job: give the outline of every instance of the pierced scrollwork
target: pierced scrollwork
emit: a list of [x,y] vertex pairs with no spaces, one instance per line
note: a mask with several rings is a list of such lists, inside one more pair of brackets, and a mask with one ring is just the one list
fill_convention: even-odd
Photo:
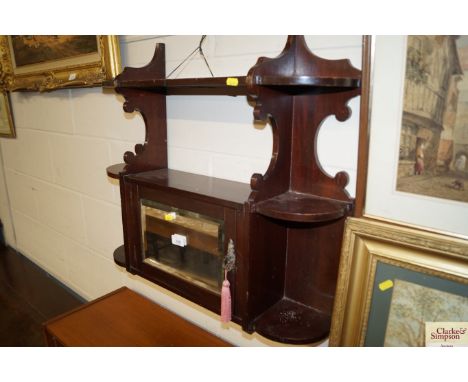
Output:
[[142,171],[167,167],[167,137],[166,114],[166,99],[165,94],[142,89],[123,86],[118,86],[128,80],[143,80],[165,78],[165,49],[164,44],[157,44],[154,56],[149,64],[140,68],[135,68],[127,67],[114,81],[117,93],[121,94],[125,99],[123,106],[124,111],[128,113],[138,112],[142,115],[145,125],[145,143],[135,145],[135,153],[128,151],[124,154],[124,161],[127,165],[125,170],[129,172],[138,171]]
[[266,175],[254,174],[251,179],[251,186],[261,199],[292,188],[299,192],[320,194],[324,192],[330,197],[346,201],[350,200],[345,188],[349,181],[348,175],[343,171],[331,177],[322,169],[316,151],[315,142],[323,121],[330,115],[334,115],[338,121],[343,122],[351,116],[351,110],[347,104],[351,98],[359,95],[361,72],[353,67],[349,60],[329,60],[318,57],[309,50],[303,36],[289,36],[286,46],[279,56],[275,58],[260,57],[255,65],[251,68],[246,79],[249,95],[254,103],[254,119],[264,121],[274,121],[273,138],[275,142],[271,162]]
[[[142,144],[135,144],[134,152],[128,151],[124,153],[124,161],[127,165],[127,172],[148,170],[167,167],[167,131],[165,115],[166,109],[166,101],[164,95],[131,88],[116,88],[117,92],[123,95],[125,99],[123,106],[124,111],[128,113],[139,112],[143,118],[145,125],[145,142]],[[144,97],[141,96],[144,92]]]
[[349,181],[349,177],[348,173],[344,171],[339,171],[341,172],[336,173],[334,179],[335,183],[341,188],[343,189],[348,185]]
[[344,106],[340,108],[335,112],[335,116],[338,121],[343,122],[350,118],[352,111],[350,107],[346,105],[342,105]]

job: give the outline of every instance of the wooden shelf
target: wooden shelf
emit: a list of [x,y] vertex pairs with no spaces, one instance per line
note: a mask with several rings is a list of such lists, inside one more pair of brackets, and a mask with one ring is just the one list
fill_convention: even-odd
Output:
[[109,166],[106,170],[108,176],[114,179],[120,179],[120,175],[123,171],[124,172],[126,165],[125,163],[119,163],[121,164],[117,164]]
[[298,222],[322,222],[336,219],[345,216],[349,210],[351,203],[300,193],[290,191],[257,203],[255,207],[256,212],[269,217],[282,220]]
[[[169,95],[186,94],[214,94],[237,95],[247,95],[247,85],[245,76],[239,77],[218,77],[196,78],[166,79],[162,78],[156,79],[118,79],[106,82],[103,86],[113,88],[133,88],[164,91],[164,93]],[[360,86],[360,78],[307,76],[282,76],[266,75],[264,76],[255,76],[253,79],[253,85],[288,88],[291,87],[295,88],[303,87],[312,88],[318,91],[323,90],[330,90],[334,88],[339,91],[345,88],[356,88]],[[236,83],[236,85],[227,85],[230,83]]]
[[124,245],[122,245],[115,249],[113,254],[114,262],[118,265],[125,268],[126,266],[125,253],[125,249]]
[[360,79],[358,78],[329,77],[303,76],[284,76],[265,75],[261,76],[255,76],[253,80],[256,85],[263,86],[298,86],[303,87],[307,86],[314,87],[326,87],[347,88],[355,88],[360,86]]
[[141,185],[162,190],[169,190],[176,193],[181,191],[185,194],[188,193],[197,198],[215,200],[224,205],[232,207],[236,207],[243,204],[248,197],[251,191],[248,184],[232,181],[170,169],[160,169],[158,170],[148,171],[135,174],[131,174],[126,176],[127,182],[137,183]]
[[284,297],[261,315],[255,322],[255,331],[267,338],[284,343],[295,344],[308,344],[320,341],[327,337],[329,331],[331,319],[330,315],[323,313],[305,305]]
[[245,75],[238,77],[218,77],[196,78],[166,79],[162,78],[152,79],[117,79],[111,82],[104,83],[106,87],[125,88],[133,88],[164,91],[164,93],[169,95],[186,94],[214,94],[237,95],[247,95],[246,79]]

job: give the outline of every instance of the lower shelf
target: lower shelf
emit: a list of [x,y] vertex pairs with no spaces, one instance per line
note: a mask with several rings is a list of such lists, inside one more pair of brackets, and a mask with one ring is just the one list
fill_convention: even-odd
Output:
[[284,297],[259,317],[255,322],[255,331],[267,338],[276,341],[292,344],[310,344],[325,339],[329,333],[331,321],[330,315],[321,312],[302,304]]
[[126,267],[125,253],[125,249],[124,245],[122,245],[115,250],[113,254],[114,262],[118,265],[122,267]]

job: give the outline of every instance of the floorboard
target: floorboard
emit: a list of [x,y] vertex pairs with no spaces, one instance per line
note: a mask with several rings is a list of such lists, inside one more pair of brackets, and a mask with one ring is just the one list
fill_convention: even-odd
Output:
[[77,307],[85,302],[83,299],[24,256],[10,248],[0,246],[0,346],[45,346],[42,331],[42,323],[51,318]]

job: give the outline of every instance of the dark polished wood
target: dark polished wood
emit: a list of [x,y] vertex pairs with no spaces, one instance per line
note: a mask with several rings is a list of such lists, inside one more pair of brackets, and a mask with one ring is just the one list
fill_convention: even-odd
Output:
[[[272,160],[266,174],[253,174],[251,181],[252,192],[246,205],[248,224],[250,231],[248,250],[246,256],[248,260],[248,280],[245,287],[249,293],[242,322],[245,330],[258,332],[268,338],[282,342],[297,343],[311,343],[324,338],[328,333],[338,270],[341,240],[345,218],[353,211],[353,201],[345,190],[349,176],[344,172],[339,172],[332,178],[323,171],[317,157],[315,140],[323,120],[333,114],[340,122],[350,117],[350,110],[347,106],[348,100],[360,94],[361,72],[352,66],[348,60],[325,60],[314,55],[308,49],[303,36],[289,36],[283,52],[275,59],[261,57],[255,66],[249,71],[246,82],[255,105],[254,116],[257,120],[269,121],[273,127],[273,151]],[[258,213],[268,218],[258,218]]]
[[253,84],[263,86],[272,86],[291,87],[295,86],[304,87],[309,86],[315,88],[319,88],[323,87],[336,89],[333,91],[341,91],[345,88],[355,88],[360,86],[360,77],[354,78],[323,77],[312,75],[258,75],[253,77],[252,82]]
[[125,246],[123,245],[114,250],[113,256],[114,262],[118,265],[122,267],[125,267],[126,265],[125,254]]
[[145,298],[127,288],[123,287],[98,299],[86,304],[79,308],[48,321],[44,326],[45,335],[49,346],[82,346],[91,347],[130,346],[134,347],[141,346],[207,346],[211,347],[232,345]]
[[[148,90],[137,88],[115,87],[116,92],[124,96],[125,100],[124,106],[124,110],[130,113],[136,111],[140,112],[145,123],[146,130],[144,143],[135,145],[135,153],[129,151],[124,154],[124,161],[126,165],[123,171],[126,173],[131,173],[159,168],[167,168],[167,142],[166,109],[166,95],[153,92]],[[141,80],[145,80],[154,76],[161,78],[165,78],[165,51],[164,44],[157,44],[153,59],[148,65],[142,68],[125,68],[123,72],[116,77],[116,81],[124,81],[128,78],[136,77]]]
[[140,79],[128,79],[118,78],[114,81],[113,86],[121,88],[131,88],[148,89],[168,95],[196,94],[201,95],[246,95],[247,91],[245,81],[245,76],[240,77],[220,77],[198,78],[164,79],[166,78]]
[[255,211],[260,214],[274,218],[288,221],[305,222],[320,222],[340,218],[346,215],[349,211],[352,204],[325,198],[317,197],[313,195],[300,193],[290,191],[266,200],[255,203]]
[[244,203],[250,193],[250,187],[246,184],[202,175],[194,174],[176,170],[166,169],[144,172],[136,174],[132,174],[126,177],[128,182],[137,183],[145,186],[178,192],[190,193],[193,197],[197,197],[203,199],[207,198],[216,200],[225,205],[236,207]]
[[[109,176],[120,179],[126,269],[149,279],[215,312],[219,312],[219,294],[187,283],[177,277],[144,263],[142,253],[140,200],[144,198],[223,220],[225,229],[225,251],[229,237],[236,241],[236,270],[228,275],[233,295],[233,319],[248,332],[256,331],[273,340],[297,344],[317,342],[327,336],[335,291],[344,221],[354,211],[354,202],[345,189],[349,179],[348,174],[342,171],[331,177],[324,172],[316,154],[316,139],[323,121],[333,114],[340,122],[350,117],[349,100],[361,94],[362,73],[346,60],[329,60],[318,57],[309,51],[303,36],[289,36],[283,51],[277,58],[260,57],[245,77],[166,79],[164,73],[164,44],[158,44],[152,61],[144,68],[127,68],[115,80],[113,85],[127,100],[124,110],[139,110],[145,119],[147,138],[144,144],[136,147],[136,155],[127,152],[124,157],[125,165],[111,166],[107,171]],[[242,184],[167,169],[166,132],[165,95],[202,94],[247,95],[254,105],[254,119],[269,122],[273,129],[273,149],[271,162],[266,174],[252,174],[250,187]],[[122,264],[121,251],[116,251],[116,262]]]
[[268,338],[275,340],[279,342],[294,344],[306,344],[310,342],[309,338],[315,338],[319,341],[327,337],[330,329],[331,316],[323,312],[284,297],[278,301],[258,317],[256,323],[257,332]]
[[83,304],[84,300],[66,287],[23,255],[9,247],[0,246],[0,346],[45,346],[42,330],[42,323],[48,319]]
[[85,300],[60,282],[26,257],[20,253],[9,247],[0,248],[0,280],[10,288],[44,317],[44,319],[50,318],[65,311],[73,308],[82,304]]
[[[232,239],[236,247],[240,239],[236,219],[241,215],[244,201],[250,191],[248,185],[230,181],[168,169],[163,169],[127,175],[122,178],[126,188],[126,193],[130,197],[126,200],[127,210],[127,241],[129,247],[126,251],[127,261],[127,270],[155,282],[171,291],[216,313],[220,314],[220,290],[215,292],[211,290],[190,282],[145,262],[143,244],[141,238],[142,227],[141,222],[141,207],[140,203],[141,199],[152,200],[170,206],[204,215],[224,222],[224,240],[223,253],[226,253],[229,239]],[[240,323],[240,316],[234,291],[238,289],[232,288],[232,307],[233,321]],[[236,285],[242,271],[240,266],[233,271],[229,272],[228,278],[232,286]],[[242,255],[237,250],[237,259]]]
[[[143,79],[128,79],[118,78],[107,85],[118,88],[125,88],[148,89],[168,95],[191,94],[208,95],[214,92],[219,95],[247,95],[247,91],[246,76],[239,77],[219,77],[197,78],[163,79],[165,78]],[[317,87],[336,88],[334,91],[342,91],[343,88],[355,88],[360,86],[360,78],[346,78],[326,77],[304,76],[258,76],[252,79],[255,85],[285,87],[310,87],[316,89]],[[228,85],[234,80],[235,85]]]
[[108,176],[114,179],[120,179],[121,174],[124,174],[125,172],[126,164],[124,163],[119,163],[121,164],[117,164],[109,166],[106,170]]
[[343,121],[349,118],[350,110],[347,105],[348,101],[361,93],[358,86],[346,88],[336,92],[296,94],[292,95],[264,86],[257,86],[254,79],[263,76],[296,76],[335,78],[336,80],[352,78],[360,78],[360,71],[351,66],[349,60],[326,60],[313,55],[308,49],[303,36],[290,36],[283,52],[275,59],[260,58],[256,65],[251,69],[247,77],[247,84],[250,84],[250,93],[255,102],[254,117],[259,120],[272,122],[274,147],[272,161],[266,174],[254,174],[251,181],[252,189],[259,194],[254,196],[257,201],[289,191],[301,192],[323,197],[327,197],[348,202],[350,198],[344,189],[348,182],[348,175],[341,171],[332,179],[322,170],[316,154],[315,140],[322,121],[330,115],[335,115],[338,120]]

